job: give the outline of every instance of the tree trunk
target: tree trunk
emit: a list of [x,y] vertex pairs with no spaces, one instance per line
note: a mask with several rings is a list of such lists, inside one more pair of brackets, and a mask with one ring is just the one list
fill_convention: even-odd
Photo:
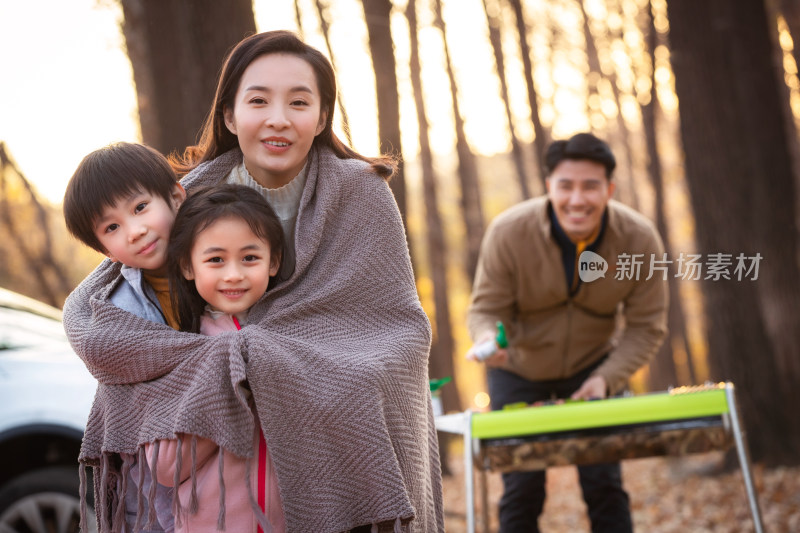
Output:
[[[437,184],[428,132],[429,125],[424,104],[417,33],[416,0],[408,0],[406,15],[409,26],[410,58],[410,74],[413,90],[419,128],[419,138],[425,211],[427,244],[430,274],[433,287],[435,316],[434,320],[435,330],[434,342],[432,346],[429,367],[430,377],[437,379],[455,375],[453,362],[454,344],[452,333],[446,274],[447,268],[446,260],[447,252],[442,220],[438,208]],[[441,391],[442,404],[444,411],[461,411],[456,382],[449,386],[445,386]],[[449,472],[445,434],[439,433],[443,472]]]
[[[612,71],[607,77],[612,90],[617,111],[615,122],[618,139],[616,145],[624,150],[625,158],[625,166],[624,183],[619,183],[618,193],[621,200],[638,211],[639,203],[633,173],[634,166],[631,150],[630,133],[623,116],[619,89],[616,74]],[[603,76],[596,41],[592,33],[588,14],[585,8],[584,0],[577,0],[582,12],[584,25],[583,29],[585,38],[587,58],[590,74],[589,79],[595,82],[589,86],[590,94],[593,92],[599,95],[598,85]],[[619,166],[615,173],[618,177],[621,173]],[[622,39],[622,34],[617,37]]]
[[458,173],[461,190],[461,205],[465,224],[467,253],[466,258],[466,270],[470,283],[475,275],[483,232],[484,217],[481,202],[480,186],[475,158],[467,141],[458,96],[458,89],[452,65],[448,43],[446,27],[442,14],[442,7],[441,0],[435,0],[435,24],[441,32],[445,56],[446,68],[449,80],[455,125],[456,149],[458,160]]
[[800,403],[800,337],[800,296],[794,178],[786,142],[797,137],[786,130],[775,67],[777,58],[771,46],[770,29],[763,2],[672,0],[668,4],[673,69],[675,73],[688,182],[696,219],[697,242],[704,253],[730,253],[735,267],[738,254],[762,260],[747,260],[748,266],[759,264],[758,279],[752,274],[739,282],[732,270],[731,280],[703,281],[707,312],[710,365],[713,379],[729,379],[736,383],[753,458],[768,464],[795,464],[800,462],[800,418],[788,407]]
[[303,27],[302,22],[302,14],[301,9],[299,4],[299,0],[294,0],[294,9],[295,19],[297,27],[297,34],[301,40],[305,40]]
[[531,58],[531,52],[527,38],[527,25],[521,0],[508,0],[514,11],[518,35],[519,35],[520,51],[529,102],[532,123],[534,127],[534,141],[535,159],[539,168],[539,175],[542,181],[542,188],[544,191],[544,170],[543,158],[546,148],[550,141],[549,134],[544,127],[540,119],[537,93],[533,81],[533,70]]
[[778,7],[785,20],[794,43],[792,54],[798,68],[800,68],[800,1],[796,0],[779,0]]
[[[657,147],[657,129],[656,125],[659,107],[655,79],[655,60],[654,53],[658,43],[658,36],[653,23],[653,16],[648,4],[646,35],[652,68],[651,73],[650,98],[646,105],[641,106],[642,120],[648,158],[648,172],[652,181],[655,197],[655,212],[656,226],[665,243],[665,248],[672,257],[676,256],[669,244],[669,233],[665,208],[665,194],[660,160]],[[670,306],[668,313],[668,335],[654,359],[650,364],[649,385],[651,390],[663,390],[670,386],[684,385],[687,383],[680,383],[674,359],[673,342],[678,342],[686,355],[688,372],[691,380],[691,384],[695,384],[691,353],[687,338],[682,302],[680,296],[678,281],[675,277],[675,268],[670,268],[668,272]]]
[[[314,0],[320,21],[322,31],[331,63],[335,70],[336,66],[329,36],[329,26],[326,9],[321,0]],[[337,102],[340,112],[341,126],[345,136],[347,144],[352,147],[352,139],[349,124],[349,119],[340,92],[337,91]],[[295,7],[299,9],[296,3]]]
[[[22,291],[55,307],[61,307],[64,299],[69,293],[72,287],[64,272],[64,267],[58,264],[53,254],[50,215],[38,198],[31,184],[11,159],[3,142],[0,142],[0,221],[6,228],[5,236],[14,242],[16,252],[22,256],[29,272],[37,282],[36,290]],[[11,188],[7,180],[11,174],[15,174],[18,178],[22,188],[30,199],[27,209],[33,210],[33,215],[25,217],[31,227],[27,230],[18,226],[19,216],[23,203],[19,201],[14,207],[9,200]]]
[[378,112],[378,130],[381,154],[397,154],[399,161],[399,168],[390,185],[404,221],[407,217],[406,187],[402,159],[402,150],[400,129],[398,85],[393,42],[390,29],[390,20],[392,5],[391,0],[362,0],[369,39],[369,43],[376,83],[376,93]]
[[236,43],[256,30],[251,0],[220,2],[213,0],[121,0],[124,15],[123,30],[134,76],[143,142],[164,153],[182,152],[185,147],[196,143],[198,133],[207,114],[214,96],[216,80],[225,55]]
[[505,70],[501,31],[502,22],[499,15],[500,7],[497,1],[492,1],[491,6],[484,0],[483,4],[489,30],[489,38],[495,58],[498,77],[500,82],[502,96],[511,141],[512,157],[517,174],[517,178],[520,188],[520,193],[523,200],[530,198],[531,194],[527,181],[527,174],[524,164],[524,159],[521,146],[515,130],[511,109]]

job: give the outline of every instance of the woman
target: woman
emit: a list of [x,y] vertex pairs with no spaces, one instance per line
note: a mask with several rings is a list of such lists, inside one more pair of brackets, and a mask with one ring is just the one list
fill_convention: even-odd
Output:
[[356,529],[423,532],[443,530],[440,469],[426,376],[431,329],[417,296],[401,219],[385,180],[394,171],[390,160],[366,158],[345,147],[331,131],[336,90],[334,73],[326,58],[290,33],[281,31],[258,34],[244,40],[233,50],[223,66],[214,103],[200,140],[176,165],[188,173],[181,183],[187,188],[224,182],[245,183],[263,192],[281,218],[288,244],[280,282],[253,307],[248,326],[238,333],[207,337],[172,330],[120,311],[106,300],[119,275],[118,268],[106,261],[69,296],[64,309],[65,328],[74,347],[101,384],[87,427],[80,461],[95,468],[100,528],[110,529],[116,500],[108,478],[115,473],[116,455],[141,453],[142,444],[188,432],[208,438],[232,453],[252,458],[253,416],[242,391],[249,387],[276,468],[288,531],[334,533]]

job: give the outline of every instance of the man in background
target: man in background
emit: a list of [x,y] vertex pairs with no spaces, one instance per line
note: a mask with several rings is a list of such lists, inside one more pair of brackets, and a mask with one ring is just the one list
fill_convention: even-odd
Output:
[[[492,410],[517,402],[533,403],[567,398],[588,399],[603,398],[623,392],[631,375],[653,357],[665,337],[668,300],[667,283],[661,271],[651,272],[652,261],[663,261],[664,246],[652,223],[641,214],[611,199],[615,186],[611,175],[617,163],[608,145],[593,135],[584,133],[550,144],[545,155],[547,195],[515,205],[492,220],[483,240],[467,320],[475,346],[495,337],[498,320],[507,328],[508,345],[485,360]],[[622,486],[620,463],[579,466],[580,483],[594,533],[633,531],[628,496]],[[538,519],[545,501],[545,471],[503,473],[504,493],[500,502],[501,533],[538,532]],[[622,275],[614,275],[618,265],[638,263],[640,267],[621,271]],[[598,269],[603,263],[608,262],[607,274]],[[472,348],[466,356],[476,361]]]

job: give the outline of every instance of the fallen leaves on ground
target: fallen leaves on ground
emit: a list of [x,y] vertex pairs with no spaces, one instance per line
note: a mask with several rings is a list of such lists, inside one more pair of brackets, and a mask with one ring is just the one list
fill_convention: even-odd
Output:
[[[704,454],[675,458],[660,457],[625,461],[622,465],[624,485],[630,496],[634,528],[637,533],[745,533],[755,531],[741,470],[722,471],[723,455],[720,451]],[[752,470],[766,533],[800,533],[800,467],[763,468],[757,464]],[[589,533],[590,529],[585,506],[582,499],[576,469],[570,466],[547,469],[547,498],[540,522],[541,533]],[[445,525],[449,533],[466,532],[463,462],[460,452],[452,452],[448,462],[452,475],[444,477]],[[502,490],[502,481],[499,474],[487,473],[490,532],[498,531],[497,506]],[[475,476],[477,514],[476,531],[482,532],[481,474]]]

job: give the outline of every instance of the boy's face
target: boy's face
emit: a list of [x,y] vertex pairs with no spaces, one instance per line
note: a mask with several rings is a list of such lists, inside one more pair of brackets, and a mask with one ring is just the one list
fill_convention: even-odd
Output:
[[167,244],[169,236],[178,208],[186,197],[185,190],[176,183],[168,202],[158,195],[145,191],[140,191],[126,198],[118,200],[114,205],[105,208],[101,216],[95,223],[95,235],[106,250],[105,255],[115,262],[119,262],[127,266],[139,268],[148,273],[159,276],[166,275]]

